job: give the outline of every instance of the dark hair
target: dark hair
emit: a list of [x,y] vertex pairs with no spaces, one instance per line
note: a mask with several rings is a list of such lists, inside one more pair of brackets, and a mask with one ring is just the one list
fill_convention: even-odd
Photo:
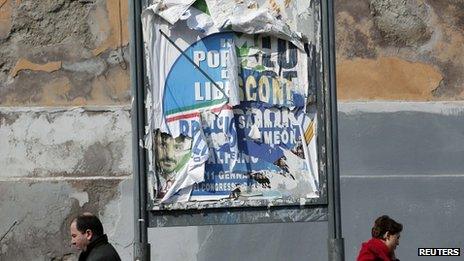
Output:
[[375,238],[383,238],[384,234],[388,232],[392,234],[397,234],[401,232],[403,228],[402,224],[398,223],[386,215],[385,215],[378,217],[375,221],[375,223],[371,231],[372,237]]
[[91,230],[96,237],[102,236],[104,232],[102,224],[100,220],[94,215],[90,213],[85,213],[80,215],[73,220],[73,222],[76,222],[76,226],[77,230],[83,233],[87,230]]

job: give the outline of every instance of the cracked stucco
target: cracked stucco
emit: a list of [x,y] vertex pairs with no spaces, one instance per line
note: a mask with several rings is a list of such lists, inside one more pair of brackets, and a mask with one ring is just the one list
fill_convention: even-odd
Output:
[[[464,75],[461,73],[464,67],[464,60],[460,50],[464,42],[463,20],[459,18],[464,8],[464,4],[458,1],[443,1],[421,0],[408,1],[396,0],[364,0],[358,1],[338,0],[335,5],[336,9],[337,67],[339,77],[337,83],[343,94],[339,97],[345,101],[356,100],[400,100],[404,101],[413,100],[462,100],[464,96]],[[407,64],[405,71],[401,70],[392,71],[387,68],[380,66],[368,67],[374,64],[382,64],[387,59],[397,60],[399,68]],[[374,69],[379,74],[389,75],[384,80],[371,85],[371,75]],[[410,72],[415,72],[415,80],[410,80]],[[432,77],[422,73],[432,71]],[[365,94],[367,85],[369,85],[369,95]],[[414,95],[409,90],[416,90]],[[403,78],[402,82],[397,80]]]
[[69,222],[79,213],[90,211],[99,215],[110,238],[124,260],[130,260],[132,255],[132,213],[126,209],[132,209],[132,177],[130,98],[128,36],[128,2],[121,0],[95,0],[87,1],[67,0],[45,1],[21,0],[0,0],[0,167],[0,206],[4,215],[0,215],[0,233],[5,232],[13,221],[19,221],[1,242],[0,260],[76,260],[76,251],[69,247]]
[[[121,109],[107,112],[89,112],[79,109],[56,112],[39,111],[33,112],[16,112],[0,111],[0,115],[5,115],[0,126],[0,165],[4,166],[0,172],[2,176],[16,177],[21,176],[49,176],[53,175],[66,176],[84,176],[129,175],[131,171],[131,128],[129,116],[129,111]],[[49,164],[56,161],[58,164]],[[6,118],[10,119],[7,124]]]

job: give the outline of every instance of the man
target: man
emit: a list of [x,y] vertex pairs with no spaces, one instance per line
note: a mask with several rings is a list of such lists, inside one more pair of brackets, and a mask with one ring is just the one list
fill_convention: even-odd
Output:
[[155,149],[156,169],[160,178],[158,181],[157,198],[163,198],[175,180],[176,173],[182,169],[186,165],[190,158],[191,154],[191,139],[181,136],[174,138],[168,134],[157,131],[155,133]]
[[177,171],[181,168],[186,164],[190,157],[191,144],[191,140],[182,136],[180,136],[174,139],[168,134],[157,131],[155,134],[155,151],[157,166],[157,168],[161,173],[165,179],[168,179],[170,174]]
[[73,220],[70,226],[71,238],[71,242],[73,246],[82,251],[79,257],[79,261],[121,261],[120,257],[112,245],[108,241],[107,235],[104,233],[102,224],[96,216],[90,213],[85,213],[80,215]]

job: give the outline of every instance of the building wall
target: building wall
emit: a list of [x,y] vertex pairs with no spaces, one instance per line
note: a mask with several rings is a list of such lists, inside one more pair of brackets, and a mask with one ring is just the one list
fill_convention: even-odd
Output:
[[[77,213],[91,211],[99,214],[112,241],[125,260],[132,259],[133,223],[129,67],[128,60],[127,0],[56,1],[0,0],[0,237],[9,230],[0,243],[0,260],[75,260],[76,254],[69,246],[68,223]],[[460,233],[464,228],[460,222],[464,217],[461,188],[464,182],[463,143],[464,55],[460,52],[464,42],[464,2],[452,0],[362,0],[356,1],[336,0],[337,73],[339,105],[340,155],[343,229],[347,260],[354,260],[360,243],[368,238],[373,219],[384,212],[406,225],[397,255],[403,260],[443,260],[447,259],[417,257],[417,247],[463,247],[464,237]],[[153,260],[327,260],[327,223],[298,223],[149,229]]]
[[103,0],[81,1],[62,0],[44,1],[22,0],[1,0],[0,5],[0,214],[0,236],[13,226],[0,243],[0,260],[74,260],[76,256],[70,246],[69,221],[79,213],[90,211],[99,214],[110,238],[126,261],[131,259],[133,234],[132,181],[129,60],[128,45],[128,0]]

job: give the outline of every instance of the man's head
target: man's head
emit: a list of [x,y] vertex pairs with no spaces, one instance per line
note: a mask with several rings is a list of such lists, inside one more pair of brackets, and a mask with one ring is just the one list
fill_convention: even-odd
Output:
[[155,134],[155,153],[157,168],[160,173],[166,180],[173,177],[170,175],[185,165],[188,159],[190,154],[191,144],[191,140],[184,137],[185,136],[180,136],[174,139],[168,134],[157,131]]
[[70,229],[71,237],[71,242],[73,246],[80,250],[85,251],[89,243],[96,238],[103,235],[103,228],[102,224],[98,218],[94,215],[90,213],[85,213],[80,215],[74,219],[71,223]]

